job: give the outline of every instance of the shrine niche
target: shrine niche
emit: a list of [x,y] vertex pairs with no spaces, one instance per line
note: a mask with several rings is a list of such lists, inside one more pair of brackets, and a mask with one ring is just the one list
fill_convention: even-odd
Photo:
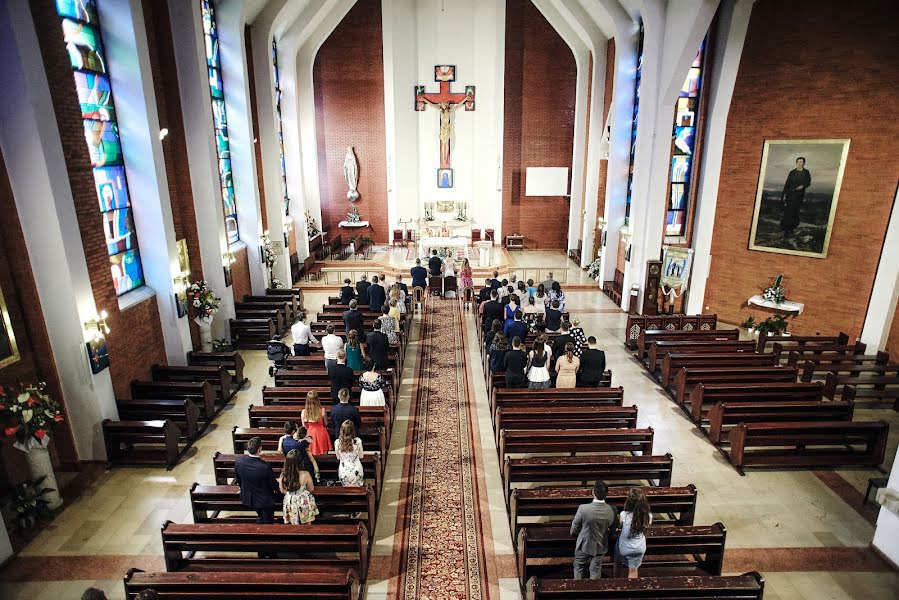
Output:
[[438,93],[426,93],[423,85],[415,86],[415,111],[423,112],[430,106],[439,112],[440,163],[437,172],[437,187],[443,189],[454,187],[453,169],[451,165],[453,126],[453,114],[463,106],[466,112],[475,111],[475,85],[465,86],[465,93],[452,93],[451,88],[451,82],[455,81],[455,65],[437,65],[435,69],[435,79],[440,85]]

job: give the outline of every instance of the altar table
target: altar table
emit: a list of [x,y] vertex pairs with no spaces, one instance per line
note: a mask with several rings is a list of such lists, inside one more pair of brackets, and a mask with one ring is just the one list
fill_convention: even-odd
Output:
[[470,238],[461,236],[453,237],[423,237],[418,240],[419,258],[426,258],[430,253],[432,249],[455,248],[462,248],[466,259],[469,255],[469,247]]

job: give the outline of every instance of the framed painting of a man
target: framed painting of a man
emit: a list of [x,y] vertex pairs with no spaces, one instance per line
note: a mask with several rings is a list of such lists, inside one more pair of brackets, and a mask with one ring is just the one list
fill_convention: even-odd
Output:
[[765,140],[752,225],[749,240],[749,249],[754,250],[826,259],[850,140],[846,139],[823,139],[819,140]]

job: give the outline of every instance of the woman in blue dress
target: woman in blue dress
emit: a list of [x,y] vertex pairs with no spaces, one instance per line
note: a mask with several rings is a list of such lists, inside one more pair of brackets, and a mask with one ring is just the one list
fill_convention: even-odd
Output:
[[513,292],[510,296],[510,301],[504,308],[504,317],[503,330],[505,331],[507,325],[514,321],[515,312],[520,308],[519,305],[520,300],[518,295]]

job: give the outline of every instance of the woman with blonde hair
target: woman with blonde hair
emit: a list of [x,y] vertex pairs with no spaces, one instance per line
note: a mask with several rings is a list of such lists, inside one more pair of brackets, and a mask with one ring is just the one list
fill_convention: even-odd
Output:
[[623,509],[619,516],[621,529],[615,551],[614,571],[617,578],[620,567],[628,567],[628,578],[637,578],[639,568],[646,550],[645,530],[652,522],[652,516],[650,506],[642,489],[638,487],[630,488],[628,496]]
[[394,301],[398,311],[398,315],[406,314],[405,299],[406,295],[399,283],[394,283],[390,289],[389,298],[391,307],[394,306]]
[[279,489],[284,495],[282,505],[283,519],[285,524],[298,525],[311,523],[319,513],[313,493],[315,486],[311,476],[303,467],[299,451],[295,449],[287,453],[283,469],[278,481]]
[[572,336],[574,343],[574,354],[579,358],[581,357],[583,350],[583,346],[587,344],[587,337],[582,327],[580,326],[581,322],[578,317],[572,317],[570,320],[571,327],[568,333]]
[[576,388],[576,375],[580,367],[580,359],[574,353],[574,344],[571,342],[567,342],[564,348],[564,354],[559,357],[556,362],[556,371],[557,375],[556,388]]
[[357,435],[354,424],[351,420],[347,420],[342,423],[339,436],[335,448],[335,452],[339,462],[337,473],[343,487],[360,487],[364,485],[364,475],[361,460],[364,455],[361,439]]
[[473,300],[474,296],[472,269],[468,258],[465,258],[460,272],[461,280],[463,291],[463,299],[467,307]]
[[401,313],[399,308],[397,299],[392,296],[388,302],[389,306],[388,315],[394,318],[398,324],[401,322]]
[[301,420],[308,433],[313,439],[310,449],[314,455],[326,454],[332,450],[333,446],[328,431],[325,414],[318,399],[318,393],[314,390],[307,393],[306,403],[301,415]]

